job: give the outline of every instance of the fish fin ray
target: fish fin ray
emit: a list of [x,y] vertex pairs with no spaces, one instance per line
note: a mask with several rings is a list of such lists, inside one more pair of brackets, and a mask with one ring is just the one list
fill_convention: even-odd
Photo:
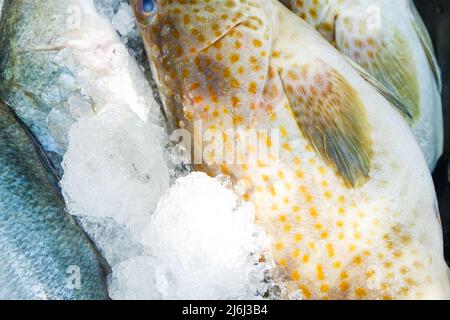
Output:
[[360,66],[350,58],[346,57],[347,60],[358,73],[371,85],[392,104],[401,114],[405,119],[409,122],[413,121],[413,116],[410,112],[409,108],[396,96],[390,91],[379,81]]
[[300,130],[313,148],[327,165],[333,168],[336,174],[342,178],[346,186],[350,188],[356,188],[361,186],[368,180],[373,153],[369,122],[362,102],[355,91],[347,81],[334,69],[319,60],[314,66],[312,64],[294,67],[288,70],[282,70],[280,76],[294,116]]
[[419,82],[416,67],[410,63],[413,61],[413,51],[405,36],[397,29],[385,27],[381,30],[366,30],[364,35],[360,32],[355,32],[355,27],[351,27],[340,20],[336,24],[336,46],[345,55],[354,61],[369,73],[388,90],[381,90],[383,92],[389,91],[393,94],[387,96],[392,103],[391,95],[397,97],[396,101],[402,101],[402,107],[397,103],[393,103],[404,114],[403,106],[407,108],[407,113],[413,120],[407,119],[411,124],[419,119],[420,113],[420,97]]

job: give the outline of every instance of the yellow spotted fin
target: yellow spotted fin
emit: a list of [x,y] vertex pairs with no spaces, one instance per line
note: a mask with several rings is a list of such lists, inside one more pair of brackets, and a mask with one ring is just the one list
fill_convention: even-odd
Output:
[[352,60],[347,57],[345,58],[361,76],[369,83],[381,94],[395,107],[408,122],[413,122],[413,116],[407,106],[396,96],[391,92],[381,83],[375,78],[360,66]]
[[372,36],[357,31],[355,26],[351,24],[346,18],[336,21],[336,46],[340,51],[360,65],[377,79],[390,91],[401,100],[408,109],[408,114],[412,116],[414,122],[420,117],[420,93],[417,70],[415,66],[410,63],[413,59],[413,50],[405,37],[398,29],[390,28],[379,32],[386,32],[383,36]]
[[321,61],[317,61],[313,67],[310,63],[281,70],[280,76],[294,116],[301,131],[311,145],[326,163],[335,170],[336,174],[343,179],[347,187],[361,187],[368,179],[373,152],[370,134],[371,130],[362,102],[353,87],[333,68]]

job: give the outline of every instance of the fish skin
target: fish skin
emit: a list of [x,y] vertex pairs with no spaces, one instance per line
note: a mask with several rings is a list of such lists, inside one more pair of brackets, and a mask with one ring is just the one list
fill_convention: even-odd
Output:
[[[27,300],[43,299],[47,300],[95,300],[108,299],[105,268],[102,264],[102,259],[88,238],[81,230],[71,216],[66,213],[64,204],[56,187],[57,183],[46,168],[41,147],[35,144],[36,140],[18,120],[10,107],[0,101],[0,167],[2,168],[0,176],[0,261],[0,299]],[[80,267],[81,287],[75,290],[68,286],[72,266]]]
[[[58,142],[51,132],[50,125],[61,126],[63,132],[67,132],[74,120],[66,110],[68,110],[68,100],[77,90],[74,77],[70,69],[61,67],[58,62],[63,60],[70,61],[70,56],[61,50],[45,50],[46,47],[55,46],[53,42],[57,38],[58,34],[67,31],[67,21],[70,16],[67,12],[68,8],[75,1],[13,1],[5,0],[2,18],[0,22],[0,32],[2,36],[0,40],[0,97],[15,109],[15,111],[41,142],[49,157],[62,174],[59,166],[65,149],[66,137],[58,134]],[[49,115],[54,115],[53,122],[49,122]]]
[[[442,235],[433,183],[424,157],[406,122],[388,101],[369,85],[344,57],[314,30],[278,2],[271,0],[215,0],[190,2],[182,1],[155,1],[156,9],[151,14],[142,12],[141,0],[134,0],[132,4],[165,108],[178,126],[187,129],[195,138],[194,123],[200,120],[204,128],[224,134],[224,130],[237,128],[279,130],[281,151],[278,158],[269,158],[257,163],[216,163],[207,157],[196,168],[211,175],[230,174],[234,183],[246,188],[244,198],[255,203],[257,221],[273,240],[273,255],[278,265],[284,269],[286,276],[307,299],[450,299],[450,287],[447,265],[444,260]],[[211,146],[194,143],[193,153],[201,153]],[[320,143],[320,137],[331,139]],[[237,142],[231,139],[226,145]]]
[[[73,123],[83,116],[99,112],[108,101],[102,101],[103,97],[99,97],[86,92],[92,85],[86,68],[78,59],[85,49],[85,39],[92,46],[86,49],[94,51],[94,46],[90,43],[94,28],[90,24],[94,18],[102,19],[96,11],[95,5],[106,1],[77,0],[45,1],[4,0],[4,13],[0,23],[0,91],[0,97],[9,104],[38,138],[61,177],[62,175],[61,161],[67,149],[68,133]],[[102,38],[98,50],[125,49],[111,25],[109,32]],[[145,82],[144,77],[137,76],[132,79],[133,89],[138,91],[141,77]],[[106,32],[108,21],[98,21],[100,30]],[[124,72],[124,78],[129,79],[131,75]],[[142,104],[148,107],[149,101],[145,100]],[[138,69],[137,65],[132,67]]]
[[[322,0],[318,1],[306,0],[302,1],[288,0],[281,0],[290,10],[316,28],[329,42],[333,44],[343,53],[358,63],[391,91],[408,106],[414,115],[414,120],[409,123],[426,157],[430,170],[434,170],[437,162],[443,153],[443,120],[442,103],[440,93],[442,85],[440,71],[430,37],[412,0],[391,1],[387,0],[356,0],[344,1]],[[377,22],[379,13],[381,28],[369,29],[367,21]],[[376,19],[369,20],[372,16]]]

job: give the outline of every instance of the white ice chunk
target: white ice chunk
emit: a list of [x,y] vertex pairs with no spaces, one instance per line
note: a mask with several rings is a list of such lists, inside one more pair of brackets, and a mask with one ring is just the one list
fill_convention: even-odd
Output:
[[224,186],[218,179],[213,179],[202,173],[193,173],[188,176],[180,179],[160,202],[156,211],[151,218],[151,224],[145,235],[144,244],[151,248],[152,257],[131,259],[117,266],[114,270],[110,293],[113,298],[126,299],[136,298],[147,299],[246,299],[261,298],[269,289],[266,277],[272,266],[270,258],[268,263],[258,263],[262,256],[268,257],[267,250],[269,241],[264,232],[256,226],[253,204],[241,202],[234,191]]
[[136,256],[112,267],[113,271],[108,287],[110,296],[112,299],[123,300],[157,300],[162,299],[162,295],[158,292],[155,274],[159,262],[155,258],[147,256]]
[[72,126],[69,135],[69,146],[63,162],[64,176],[61,183],[70,212],[79,215],[112,218],[118,223],[127,226],[135,236],[139,237],[142,228],[149,224],[150,214],[154,211],[159,200],[169,187],[170,179],[169,169],[164,156],[165,152],[161,145],[164,134],[162,128],[141,120],[131,109],[125,108],[106,109],[100,114],[82,119]]
[[125,36],[132,32],[135,25],[133,14],[131,8],[131,6],[125,3],[121,3],[119,8],[117,12],[112,19],[112,26],[121,34],[119,35]]

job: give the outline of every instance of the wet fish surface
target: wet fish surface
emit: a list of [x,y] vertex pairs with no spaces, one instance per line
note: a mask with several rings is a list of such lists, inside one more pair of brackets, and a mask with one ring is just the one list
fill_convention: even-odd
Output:
[[41,142],[48,155],[57,166],[61,161],[63,154],[64,136],[57,142],[51,133],[51,129],[58,130],[63,127],[67,128],[73,121],[64,109],[70,96],[76,88],[74,78],[69,68],[60,68],[59,61],[70,58],[55,47],[53,51],[46,48],[53,45],[52,39],[56,38],[57,34],[66,30],[70,16],[67,12],[71,1],[35,1],[31,2],[18,0],[19,1],[5,1],[0,26],[0,32],[2,36],[0,40],[0,97],[11,105],[27,126],[31,129]]
[[[439,222],[434,187],[423,153],[401,113],[406,117],[412,115],[388,90],[368,84],[361,70],[351,63],[313,29],[277,1],[269,0],[208,0],[196,2],[136,0],[132,3],[145,43],[148,57],[166,109],[178,127],[188,130],[195,139],[203,139],[206,132],[211,138],[202,144],[194,142],[192,153],[203,155],[203,161],[195,167],[211,175],[227,174],[245,193],[243,198],[256,204],[257,223],[273,238],[273,253],[278,265],[304,299],[450,299],[450,285],[447,266],[443,257],[442,229]],[[214,156],[242,143],[238,137],[227,132],[239,130],[263,132],[247,149],[247,159],[259,159],[255,162],[235,158],[230,161],[222,161]],[[257,151],[261,144],[271,148],[277,140],[269,134],[273,130],[279,133],[279,154],[260,158]],[[218,141],[225,144],[224,150],[216,147]]]
[[[68,133],[72,125],[82,117],[100,112],[103,108],[111,103],[117,103],[118,98],[103,96],[95,92],[109,90],[113,93],[119,91],[114,89],[119,84],[107,82],[108,76],[113,79],[121,75],[128,91],[124,93],[121,104],[128,104],[141,111],[139,115],[145,119],[148,115],[148,108],[151,103],[148,94],[141,98],[140,90],[148,85],[143,73],[139,73],[137,63],[126,53],[126,49],[110,24],[97,13],[94,1],[90,0],[36,1],[6,0],[4,4],[4,12],[0,24],[0,97],[9,104],[38,138],[61,177],[62,173],[61,162],[67,148]],[[96,70],[101,63],[96,63],[95,59],[108,59],[110,70]],[[127,64],[128,69],[121,65],[116,65],[115,57],[121,63]],[[96,0],[97,5],[103,4],[108,0]],[[97,80],[101,76],[105,81]],[[102,90],[95,90],[96,85]],[[150,116],[158,117],[159,113]]]
[[426,157],[429,166],[432,171],[443,152],[443,140],[444,136],[442,103],[440,94],[442,87],[440,70],[429,34],[412,0],[391,1],[387,0],[351,0],[345,1],[323,0],[305,0],[301,1],[289,0],[280,0],[293,12],[313,26],[331,43],[341,52],[361,66],[385,86],[399,99],[404,102],[412,116],[409,123]]
[[48,168],[52,165],[42,157],[46,154],[37,143],[37,141],[15,115],[10,107],[0,101],[0,262],[0,299],[25,299],[76,300],[107,299],[106,282],[106,266],[90,241],[77,225],[73,218],[66,213],[64,204],[56,187],[57,183]]

